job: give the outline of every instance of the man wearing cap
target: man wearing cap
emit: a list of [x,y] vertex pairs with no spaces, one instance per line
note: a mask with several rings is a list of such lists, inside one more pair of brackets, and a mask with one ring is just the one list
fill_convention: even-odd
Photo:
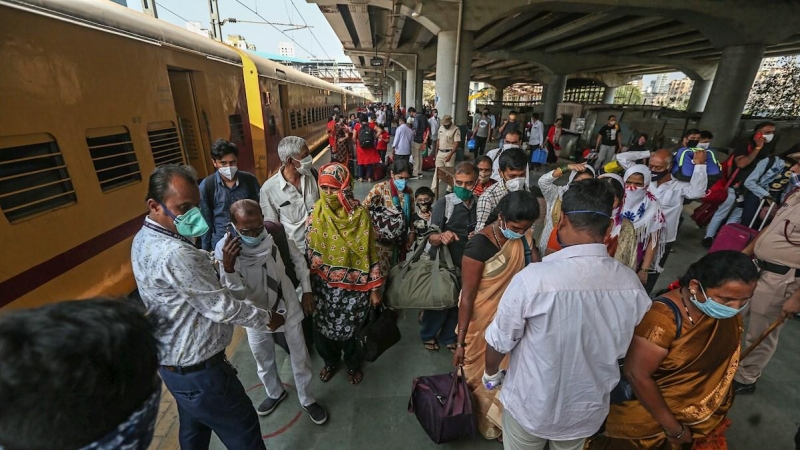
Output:
[[[437,138],[432,155],[435,159],[435,167],[455,167],[455,151],[459,142],[461,141],[461,133],[458,127],[453,126],[452,116],[446,114],[441,121],[441,126],[438,132]],[[438,196],[438,177],[434,173],[431,188]]]
[[[795,163],[790,169],[792,187],[772,220],[742,252],[755,256],[757,265],[762,269],[758,283],[752,299],[742,315],[750,316],[744,343],[748,348],[779,317],[792,318],[800,312],[800,241],[800,152],[787,155]],[[745,358],[740,363],[734,379],[734,389],[737,395],[755,393],[756,383],[777,347],[781,325],[775,330]]]

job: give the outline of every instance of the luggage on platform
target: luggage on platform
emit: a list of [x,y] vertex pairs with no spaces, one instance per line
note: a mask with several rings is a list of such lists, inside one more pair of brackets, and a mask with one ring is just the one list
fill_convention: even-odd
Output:
[[[725,250],[742,251],[758,234],[764,226],[767,220],[762,220],[760,227],[757,230],[752,228],[759,214],[756,214],[748,226],[734,223],[724,225],[720,230],[715,239],[708,253]],[[773,202],[769,207],[765,217],[769,217],[777,202]],[[760,211],[764,205],[765,200],[762,199],[758,209]]]
[[417,377],[413,381],[411,397],[408,404],[408,411],[415,414],[420,424],[432,440],[437,444],[476,437],[477,425],[470,389],[467,385],[463,369],[462,370],[447,374]]

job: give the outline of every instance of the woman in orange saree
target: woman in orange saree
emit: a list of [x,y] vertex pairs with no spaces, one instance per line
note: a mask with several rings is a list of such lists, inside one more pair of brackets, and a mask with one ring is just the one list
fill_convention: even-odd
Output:
[[[497,397],[500,389],[488,390],[483,386],[482,377],[484,373],[486,344],[484,333],[495,316],[502,295],[514,276],[529,263],[539,261],[539,256],[532,235],[532,226],[539,214],[538,203],[533,194],[526,190],[508,193],[497,206],[497,219],[472,237],[465,248],[462,263],[462,288],[459,307],[456,350],[453,361],[456,367],[463,365],[467,383],[472,393],[475,404],[479,431],[488,439],[497,439],[501,437],[502,405]],[[506,369],[508,362],[507,357],[501,365]]]
[[[633,388],[636,398],[611,405],[604,436],[593,439],[586,447],[593,450],[727,448],[722,433],[730,422],[725,418],[733,399],[732,382],[739,360],[742,321],[738,313],[752,297],[758,278],[758,273],[750,258],[739,252],[721,251],[706,255],[691,266],[680,282],[681,287],[665,294],[662,299],[675,307],[656,301],[636,329],[623,367],[625,376]],[[680,322],[681,328],[679,337],[677,327]]]

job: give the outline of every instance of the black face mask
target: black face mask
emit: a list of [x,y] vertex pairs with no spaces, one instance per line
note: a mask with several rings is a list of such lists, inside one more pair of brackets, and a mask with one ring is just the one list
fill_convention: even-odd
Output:
[[669,172],[669,170],[664,170],[666,171],[658,172],[654,172],[656,171],[651,172],[651,177],[652,181],[658,181],[665,177]]
[[450,129],[452,125],[444,125],[445,130],[446,129]]
[[687,147],[690,148],[694,148],[698,146],[699,140],[690,140],[688,141],[687,142]]

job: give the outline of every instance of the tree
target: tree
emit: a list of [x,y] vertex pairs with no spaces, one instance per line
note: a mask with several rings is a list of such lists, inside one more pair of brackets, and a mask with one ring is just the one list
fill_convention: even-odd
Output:
[[641,104],[643,100],[643,96],[640,89],[636,86],[632,85],[624,85],[616,89],[615,94],[614,100],[614,104]]
[[436,103],[435,100],[436,93],[435,90],[435,81],[423,80],[423,102],[426,104],[430,104],[432,105]]
[[750,92],[745,108],[745,112],[752,115],[777,117],[784,116],[800,116],[800,64],[795,56],[781,58],[774,69],[763,74],[763,76],[758,76]]

